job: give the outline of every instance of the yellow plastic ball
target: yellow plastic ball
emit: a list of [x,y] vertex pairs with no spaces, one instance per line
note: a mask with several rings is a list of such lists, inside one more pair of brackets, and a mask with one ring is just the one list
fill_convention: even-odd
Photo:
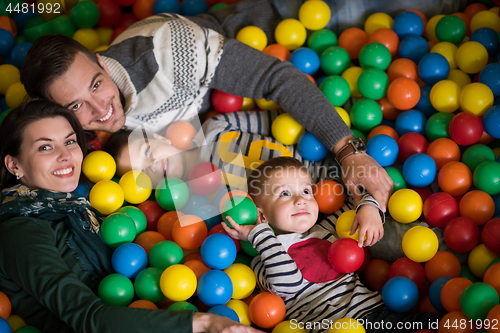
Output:
[[303,326],[297,322],[285,321],[283,321],[277,325],[273,328],[272,333],[306,333],[306,332],[305,328],[301,327]]
[[243,103],[241,108],[239,109],[242,111],[250,111],[255,109],[256,108],[256,104],[255,100],[251,98],[246,98],[246,96],[243,100]]
[[350,231],[356,215],[356,211],[354,210],[348,210],[340,215],[338,219],[336,224],[336,228],[337,234],[339,238],[351,238],[357,241],[358,241],[359,235],[359,228],[354,235],[349,235]]
[[0,65],[0,95],[5,95],[9,87],[13,84],[17,82],[20,82],[20,71],[14,66],[10,64],[2,64],[4,65]]
[[249,307],[245,302],[241,300],[231,299],[230,301],[225,304],[227,306],[232,309],[237,313],[239,320],[240,323],[244,325],[251,326],[252,324],[249,313]]
[[120,179],[119,184],[122,188],[124,193],[124,199],[128,202],[132,204],[139,204],[147,200],[150,196],[153,188],[151,179],[148,175],[143,172],[135,170],[131,170],[124,174]]
[[94,29],[88,28],[81,28],[76,31],[73,36],[73,39],[77,41],[83,45],[88,49],[92,51],[96,49],[100,44],[100,40],[99,35]]
[[102,150],[98,150],[90,153],[84,158],[82,165],[82,171],[89,180],[96,183],[102,180],[110,180],[115,175],[116,169],[116,163],[112,156],[108,153]]
[[277,110],[281,109],[281,106],[274,102],[270,100],[266,100],[265,98],[261,99],[255,99],[255,102],[260,109],[265,111],[268,110]]
[[374,32],[379,29],[385,28],[388,29],[392,29],[393,25],[393,18],[389,15],[385,13],[379,12],[377,13],[371,14],[366,20],[364,24],[364,30],[367,34],[369,36]]
[[102,45],[98,47],[92,52],[97,53],[104,51],[108,49],[109,45]]
[[462,89],[467,85],[471,83],[472,82],[470,76],[459,69],[451,69],[447,77],[447,80],[450,80],[458,84],[458,86]]
[[497,15],[499,15],[500,9],[500,7],[496,6],[491,8],[488,10],[494,13]]
[[450,80],[442,80],[435,84],[432,88],[429,97],[430,101],[434,108],[438,111],[447,113],[451,113],[457,110],[460,106],[460,99],[461,89],[459,85],[455,82]]
[[298,48],[302,46],[305,42],[307,37],[307,33],[306,29],[303,24],[299,21],[295,19],[285,19],[278,24],[275,30],[275,38],[278,44],[285,46],[289,50],[293,50]]
[[417,226],[408,230],[403,237],[402,244],[403,250],[406,256],[411,260],[417,262],[425,262],[431,259],[437,253],[439,245],[438,239],[435,233],[432,229],[422,226]]
[[18,329],[26,325],[25,321],[22,318],[15,314],[11,314],[7,319],[7,321],[9,324],[11,328],[12,332],[14,332]]
[[477,42],[473,41],[468,41],[461,45],[458,49],[456,53],[456,59],[458,67],[463,71],[468,74],[474,74],[479,72],[487,65],[488,61],[488,53],[485,47],[481,44]]
[[312,30],[316,30],[323,29],[327,25],[330,20],[331,16],[331,11],[329,5],[322,1],[306,1],[301,5],[299,12],[299,20],[307,29]]
[[261,51],[266,47],[268,42],[267,37],[263,30],[255,26],[246,26],[239,31],[236,36],[237,40],[254,48]]
[[468,265],[472,273],[479,278],[483,278],[486,271],[487,267],[494,259],[498,258],[497,254],[490,250],[483,244],[479,244],[471,251],[468,257]]
[[429,41],[434,41],[439,42],[435,32],[436,26],[440,19],[444,17],[445,15],[440,14],[434,16],[430,19],[428,20],[427,25],[425,31],[425,38],[426,36]]
[[490,88],[484,84],[479,82],[475,82],[468,85],[464,87],[461,93],[460,98],[460,102],[462,110],[468,112],[472,113],[478,116],[482,116],[493,104],[494,100],[493,94]]
[[348,83],[350,87],[351,94],[350,96],[354,98],[360,98],[361,96],[358,89],[357,84],[358,79],[363,70],[362,68],[357,66],[353,66],[345,70],[341,75]]
[[332,323],[328,331],[328,333],[366,333],[366,331],[362,323],[352,318],[341,318]]
[[458,68],[457,67],[456,58],[456,54],[458,47],[452,43],[444,41],[438,43],[434,45],[430,51],[432,53],[437,53],[443,55],[447,60],[450,66],[450,70]]
[[190,298],[196,290],[197,286],[197,279],[195,273],[187,266],[180,264],[176,264],[165,269],[160,278],[160,288],[165,297],[173,301],[184,301]]
[[111,180],[103,180],[96,183],[92,188],[89,195],[89,200],[92,206],[104,215],[108,215],[114,212],[120,208],[123,204],[124,198],[124,194],[122,189],[120,185]]
[[477,13],[473,16],[471,20],[470,25],[471,33],[478,29],[486,27],[486,28],[490,28],[494,30],[498,33],[500,32],[500,17],[492,11],[485,10],[487,11],[481,11]]
[[401,223],[410,223],[416,221],[420,217],[422,213],[423,203],[421,196],[415,191],[410,189],[401,189],[397,191],[390,197],[388,205],[391,216],[397,221]]
[[349,114],[346,110],[341,107],[339,107],[335,106],[336,111],[338,112],[340,116],[349,128],[351,127],[351,122]]
[[494,148],[493,151],[495,155],[495,159],[497,159],[500,155],[500,147],[496,148]]
[[272,133],[275,139],[282,144],[287,145],[293,145],[297,143],[300,137],[305,131],[304,127],[301,125],[287,113],[283,113],[274,120],[272,124]]
[[13,109],[20,105],[23,102],[28,99],[28,96],[23,84],[20,82],[15,82],[9,86],[5,94],[5,98],[7,106],[11,109]]
[[231,280],[233,284],[233,292],[232,299],[243,299],[247,297],[254,291],[256,284],[256,279],[255,274],[251,268],[246,265],[239,263],[235,263],[229,267],[224,270]]
[[95,29],[99,37],[99,45],[110,45],[111,43],[111,38],[114,30],[110,28],[105,28],[99,27]]

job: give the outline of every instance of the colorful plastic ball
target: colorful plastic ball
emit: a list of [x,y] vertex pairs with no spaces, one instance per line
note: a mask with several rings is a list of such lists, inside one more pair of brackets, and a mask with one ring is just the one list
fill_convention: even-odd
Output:
[[405,11],[397,15],[394,19],[393,29],[401,40],[410,35],[414,35],[421,36],[424,31],[424,23],[421,17],[417,14],[413,12],[409,11]]
[[302,46],[305,42],[307,37],[307,33],[306,29],[303,24],[299,21],[295,19],[285,19],[278,24],[275,30],[275,38],[278,44],[285,46],[289,50],[293,50],[298,48]]
[[69,16],[72,21],[77,27],[82,28],[91,28],[95,26],[98,21],[99,17],[99,10],[98,6],[94,3],[89,1],[81,1],[76,4],[70,12]]
[[343,48],[339,46],[331,46],[322,52],[320,58],[320,67],[324,74],[329,75],[340,75],[349,67],[351,63],[351,59],[349,53]]
[[380,124],[383,116],[382,111],[379,104],[374,100],[365,98],[355,102],[350,111],[350,116],[352,123],[354,127],[361,131],[368,131],[374,128]]
[[289,60],[293,65],[304,73],[314,76],[320,68],[320,58],[314,50],[307,48],[303,47],[297,49],[292,52]]
[[[495,288],[495,289],[498,293],[500,290],[500,265],[498,265],[498,262],[494,263],[493,264],[494,260],[489,266],[487,269],[483,279],[483,282],[488,284]],[[498,259],[495,260],[498,261]]]
[[328,47],[338,45],[338,40],[336,34],[332,31],[328,29],[322,29],[313,32],[307,39],[307,47],[313,50],[320,56]]
[[134,220],[127,215],[122,213],[115,213],[106,217],[102,223],[101,228],[101,234],[103,239],[105,243],[114,248],[116,248],[121,245],[127,243],[134,241],[137,233],[135,224]]
[[256,26],[245,26],[237,33],[236,38],[237,40],[254,48],[262,52],[266,46],[268,41],[266,35],[263,30]]
[[452,43],[444,41],[436,44],[431,48],[430,52],[439,54],[445,57],[448,62],[450,70],[455,69],[457,68],[456,59],[456,52],[458,48],[457,46]]
[[479,78],[479,82],[484,84],[489,87],[494,96],[500,96],[500,63],[491,63],[484,68],[480,73]]
[[424,187],[430,185],[434,180],[436,176],[436,164],[432,158],[428,155],[424,154],[414,154],[407,159],[404,163],[403,168],[403,174],[406,181],[411,185],[417,187]]
[[342,185],[332,180],[323,180],[314,185],[313,189],[314,197],[318,204],[319,210],[321,213],[328,214],[332,214],[340,209],[344,204],[345,197],[345,193]]
[[137,206],[144,214],[146,216],[147,224],[146,230],[151,231],[156,231],[158,222],[161,216],[167,212],[154,200],[148,200]]
[[468,265],[471,271],[475,276],[479,278],[483,278],[488,266],[494,259],[498,258],[498,255],[494,252],[490,250],[483,244],[478,244],[470,253],[468,259]]
[[397,277],[390,278],[385,284],[381,292],[383,301],[388,308],[393,311],[399,313],[403,313],[408,311],[412,309],[417,303],[419,294],[418,289],[414,282],[410,279],[406,277],[402,276],[395,276]]
[[500,255],[500,218],[495,218],[486,223],[486,224],[482,230],[481,239],[484,245],[491,251],[495,253]]
[[145,250],[149,257],[149,255],[150,251],[154,245],[161,241],[162,241],[166,240],[164,236],[160,233],[156,231],[146,231],[141,234],[137,236],[133,243],[135,243],[141,246]]
[[134,281],[134,286],[135,292],[140,299],[148,300],[154,303],[157,303],[163,300],[165,297],[162,292],[160,286],[160,280],[163,270],[153,267],[148,267],[140,272],[137,276]]
[[412,80],[405,77],[400,77],[391,82],[388,88],[387,93],[387,97],[389,102],[396,108],[402,110],[407,110],[413,108],[418,102],[420,98],[420,88],[416,82]]
[[116,248],[112,255],[111,262],[114,269],[116,273],[120,273],[129,278],[135,278],[142,270],[146,268],[148,261],[148,257],[144,249],[140,246],[134,243],[128,243],[120,245]]
[[367,68],[374,67],[384,71],[388,68],[391,63],[392,58],[390,52],[386,46],[382,44],[378,43],[368,43],[360,50],[359,55],[359,60],[361,67],[365,69]]
[[393,138],[387,135],[383,134],[379,134],[370,139],[367,144],[367,153],[377,161],[382,167],[391,166],[396,160],[398,156],[399,150],[398,144]]
[[120,179],[119,184],[123,190],[124,196],[124,200],[132,204],[139,204],[147,200],[151,196],[152,188],[152,184],[151,180],[149,176],[143,172],[134,170],[131,170],[124,174]]
[[500,48],[500,43],[498,39],[498,32],[490,28],[484,27],[485,28],[480,28],[475,31],[470,37],[470,41],[474,41],[479,43],[483,45],[486,49],[488,53],[489,57],[494,57],[498,52]]
[[500,19],[498,15],[492,12],[487,10],[483,10],[472,16],[470,26],[472,33],[474,33],[477,29],[486,27],[491,28],[498,34],[500,31]]
[[405,255],[411,260],[417,262],[424,262],[429,260],[437,253],[439,242],[437,237],[433,230],[423,226],[417,226],[408,230],[403,237],[402,245]]
[[207,2],[204,0],[186,0],[182,2],[181,7],[181,14],[185,16],[195,16],[200,14],[207,13],[209,8]]
[[92,188],[89,194],[89,200],[92,206],[104,215],[108,215],[114,212],[122,206],[124,199],[124,194],[122,188],[118,184],[111,180],[102,180],[95,184]]
[[368,39],[368,43],[379,43],[383,45],[388,49],[390,53],[392,58],[393,58],[397,55],[399,43],[399,39],[397,35],[392,29],[382,28],[377,30],[370,35]]
[[401,223],[409,223],[413,222],[419,218],[422,213],[422,208],[423,204],[422,199],[418,193],[413,190],[409,189],[402,189],[392,194],[389,200],[388,208],[391,215],[395,220]]
[[493,287],[485,283],[477,282],[469,286],[464,290],[460,299],[460,305],[462,310],[465,315],[473,320],[485,320],[488,313],[493,307],[499,304],[499,295]]
[[444,228],[450,221],[458,216],[459,209],[458,205],[456,201],[450,194],[443,192],[437,192],[428,197],[425,201],[423,207],[423,212],[426,219],[430,224],[437,227]]
[[449,127],[450,136],[457,144],[466,146],[478,142],[481,137],[483,130],[483,125],[481,119],[477,116],[473,114],[464,112],[455,116],[451,121]]
[[132,301],[134,296],[134,287],[132,283],[129,278],[121,274],[117,273],[113,273],[103,278],[100,283],[98,289],[98,296],[102,299],[103,303],[109,306],[120,306],[124,307],[129,305]]
[[461,154],[460,149],[457,143],[450,139],[448,131],[449,123],[453,117],[452,115],[444,113],[438,113],[430,117],[426,125],[426,136],[432,141],[427,150],[427,154],[433,158],[436,163],[437,169],[438,171],[447,163],[451,161],[460,161]]
[[289,58],[291,54],[289,50],[284,46],[279,44],[270,44],[262,51],[267,54],[275,57],[281,60],[282,61],[287,61]]
[[448,193],[453,196],[458,196],[462,195],[467,192],[472,184],[472,174],[469,168],[463,163],[456,161],[451,161],[442,167],[438,174],[438,180],[439,186],[444,192]]
[[20,82],[16,82],[12,84],[11,84],[7,90],[5,96],[5,101],[9,109],[13,109],[20,105],[27,98],[27,94],[23,84]]
[[466,86],[472,83],[471,77],[460,69],[451,69],[449,74],[446,80],[450,80],[458,84],[461,90],[462,89]]
[[[231,189],[228,191],[227,189],[223,189],[216,197],[213,202],[216,207],[218,206],[220,212],[223,212],[223,206],[226,202],[228,199],[233,198],[240,196],[247,197],[251,199],[250,195],[247,192],[236,189]],[[234,201],[237,199],[231,199]]]
[[361,267],[363,263],[364,259],[364,253],[363,248],[360,248],[355,240],[351,238],[341,238],[332,243],[329,249],[328,254],[328,260],[333,269],[341,273],[352,273]]
[[338,107],[342,107],[346,103],[349,98],[351,94],[350,87],[349,83],[342,77],[337,75],[331,75],[326,78],[319,86],[321,91],[330,102],[334,106]]
[[372,258],[363,273],[367,284],[371,288],[375,290],[381,291],[385,283],[389,278],[389,270],[392,262],[376,258]]
[[277,325],[273,328],[272,333],[306,333],[306,332],[305,328],[300,327],[295,323],[291,321],[283,321]]
[[204,263],[208,266],[213,269],[217,269],[222,270],[232,265],[236,257],[236,247],[233,241],[229,236],[222,234],[217,233],[209,236],[204,240],[201,246],[200,252]]
[[368,135],[367,140],[368,138],[368,141],[375,136],[379,134],[383,134],[387,135],[391,137],[395,140],[397,141],[399,140],[399,136],[394,128],[388,125],[379,125],[371,130]]
[[492,196],[496,195],[500,193],[500,163],[495,161],[485,161],[478,165],[475,170],[473,176],[473,180],[474,184],[478,189],[483,191],[487,193]]
[[300,21],[307,29],[312,30],[316,30],[323,29],[329,22],[331,17],[331,13],[330,8],[327,3],[320,1],[322,2],[306,2],[302,4],[299,10],[298,16]]
[[260,293],[253,298],[249,305],[249,314],[252,321],[258,326],[262,328],[271,328],[275,326],[279,323],[285,318],[286,310],[285,304],[281,297],[273,294],[269,292]]
[[383,70],[376,68],[368,68],[363,71],[359,76],[357,83],[358,90],[363,97],[375,100],[377,100],[385,96],[389,82],[388,76]]
[[399,147],[399,155],[398,157],[401,162],[405,162],[409,157],[415,154],[426,154],[428,147],[428,143],[425,137],[419,133],[413,132],[409,132],[402,135],[397,142]]
[[232,309],[237,313],[239,320],[240,323],[246,325],[252,325],[252,322],[249,315],[248,310],[248,304],[241,300],[238,300],[232,299],[227,303],[225,305]]
[[25,26],[24,33],[25,37],[28,42],[32,42],[39,37],[53,33],[51,25],[47,24],[47,20],[41,17],[37,16],[32,18],[27,22]]
[[229,276],[225,272],[218,270],[211,270],[202,275],[198,283],[197,290],[197,294],[200,301],[204,304],[211,307],[216,305],[220,305],[225,304],[231,299],[233,292],[233,285],[231,280]]
[[178,210],[182,209],[187,202],[189,198],[189,190],[186,184],[181,180],[177,178],[169,178],[160,182],[156,188],[155,195],[156,200],[160,206],[164,209],[169,211]]
[[155,0],[153,8],[153,12],[156,16],[156,14],[165,13],[173,13],[180,14],[181,9],[180,4],[178,0]]
[[390,82],[391,82],[400,77],[405,77],[417,81],[418,77],[417,66],[414,62],[409,59],[403,58],[398,58],[391,63],[387,69],[387,74]]
[[460,304],[460,298],[463,292],[466,288],[472,284],[471,280],[461,277],[457,277],[447,281],[443,286],[441,290],[440,297],[441,303],[444,309],[449,312],[457,311],[461,311]]
[[217,305],[211,308],[206,312],[229,318],[230,319],[234,321],[239,322],[239,318],[236,312],[232,309],[225,305]]
[[182,249],[179,245],[172,241],[166,240],[157,243],[152,247],[149,253],[149,262],[151,267],[156,267],[162,270],[164,270],[172,265],[181,264],[184,258],[184,254]]
[[413,281],[418,289],[424,283],[425,277],[425,272],[424,268],[421,263],[414,262],[406,257],[402,257],[393,262],[390,267],[389,272],[389,279],[398,276],[403,276]]
[[362,322],[352,318],[342,318],[337,320],[332,323],[330,323],[330,328],[328,332],[331,333],[366,333],[366,331],[362,323]]
[[9,298],[8,297],[4,292],[0,292],[0,318],[6,319],[10,316],[12,308],[12,305]]
[[[176,121],[171,124],[167,129],[165,134],[165,138],[170,141],[173,146],[181,150],[187,150],[191,149],[193,144],[193,140],[197,133],[195,127],[190,123],[186,121]],[[214,95],[216,95],[218,91],[214,91]],[[212,95],[212,99],[214,98]]]
[[486,85],[479,82],[475,82],[468,85],[463,88],[460,97],[460,102],[462,110],[468,112],[472,113],[478,116],[482,116],[493,104],[494,98],[493,94],[490,88]]
[[188,178],[189,180],[189,187],[196,193],[203,196],[211,194],[215,192],[219,189],[221,183],[222,177],[220,170],[213,164],[209,162],[201,162],[197,164],[190,170]]
[[276,118],[273,122],[272,127],[272,133],[274,138],[279,142],[285,145],[292,145],[296,144],[301,136],[305,130],[295,119],[287,113],[283,113]]
[[432,283],[429,288],[429,298],[430,302],[434,308],[440,311],[444,312],[446,311],[441,302],[441,292],[444,285],[454,277],[445,276],[437,279],[433,282]]
[[12,329],[9,323],[6,319],[0,317],[0,332],[5,333],[12,333]]
[[240,110],[243,103],[243,97],[237,96],[218,90],[214,90],[212,97],[212,104],[217,111],[221,113],[227,113],[236,111]]
[[187,266],[177,264],[171,266],[164,270],[160,278],[160,288],[164,295],[169,299],[173,301],[185,301],[193,295],[197,288],[197,281],[195,273]]
[[424,83],[431,85],[433,85],[438,82],[447,78],[450,70],[450,65],[445,57],[438,53],[428,53],[422,57],[418,65],[418,74]]
[[[189,259],[189,255],[186,255],[184,265],[190,268],[195,273],[197,280],[205,273],[210,270],[212,269],[206,265],[202,260],[201,257],[198,261],[198,259]],[[193,254],[200,255],[199,252],[193,252]]]
[[[49,23],[53,32],[59,34],[63,34],[69,37],[73,37],[76,31],[76,29],[73,23],[69,17],[67,16],[60,16],[51,20]],[[120,15],[121,17],[121,13],[120,11]]]
[[480,164],[485,161],[495,161],[495,155],[492,149],[485,145],[481,144],[477,144],[469,147],[464,151],[462,158],[462,162],[468,166],[472,173],[474,172],[476,167]]
[[179,301],[181,302],[175,302],[168,307],[167,310],[171,311],[174,310],[191,310],[197,312],[198,312],[198,309],[192,304],[188,302],[184,301]]
[[184,207],[183,208],[182,212],[186,215],[197,215],[193,213],[199,208],[206,205],[210,205],[211,203],[210,199],[209,199],[205,196],[198,195],[194,195],[189,197],[188,201]]
[[80,28],[74,33],[73,38],[75,40],[86,47],[88,49],[92,51],[96,49],[99,46],[100,42],[99,36],[97,32],[93,29],[91,28]]
[[256,286],[256,278],[255,274],[252,269],[248,266],[240,263],[235,263],[230,266],[223,271],[230,277],[233,284],[233,292],[232,299],[243,299],[251,295],[254,290]]
[[356,211],[354,210],[348,210],[344,212],[339,216],[339,217],[336,224],[336,228],[337,234],[339,238],[351,238],[355,240],[356,242],[358,241],[359,233],[359,229],[357,229],[355,233],[353,235],[349,235],[356,215]]
[[449,42],[453,44],[457,44],[461,42],[464,38],[467,30],[464,21],[460,17],[453,15],[447,15],[438,20],[436,25],[435,32],[437,38],[440,42],[444,41]]
[[392,29],[394,20],[391,16],[385,13],[380,12],[376,12],[378,13],[371,14],[366,20],[364,24],[364,29],[366,33],[370,36],[372,34],[376,31],[383,28],[390,29]]
[[21,67],[26,57],[27,53],[33,44],[29,42],[23,42],[16,44],[12,49],[12,50],[10,54],[10,58],[12,62],[13,65],[18,68],[22,68]]
[[427,120],[424,114],[417,110],[410,109],[402,112],[396,119],[395,126],[397,133],[401,136],[407,133],[414,132],[424,135],[425,133],[425,127]]
[[252,225],[256,223],[257,217],[257,209],[254,202],[249,198],[241,196],[237,196],[233,198],[235,199],[230,199],[225,202],[222,208],[222,216],[223,220],[228,226],[232,228],[227,220],[227,216],[231,217],[237,224],[242,225]]
[[429,52],[429,45],[425,39],[419,36],[413,35],[409,35],[400,42],[398,52],[400,58],[407,58],[417,63],[418,63],[423,56]]
[[462,216],[470,219],[480,226],[483,225],[490,220],[494,216],[495,206],[493,199],[490,195],[482,191],[477,190],[473,190],[465,194],[460,201],[459,208],[461,217]]
[[344,49],[348,52],[351,59],[358,59],[360,54],[360,50],[368,43],[368,37],[365,31],[361,29],[352,27],[354,28],[349,28],[343,31],[339,36],[338,45]]
[[0,94],[5,95],[5,94],[7,90],[13,83],[20,82],[20,72],[18,68],[16,68],[16,66],[8,64],[2,64],[4,65],[0,65]]
[[86,177],[92,182],[96,183],[102,180],[110,180],[114,175],[116,171],[116,163],[113,158],[110,154],[104,151],[100,150],[96,150],[88,154],[85,158],[82,164],[82,170]]
[[402,173],[398,168],[392,167],[385,167],[385,169],[388,174],[392,180],[393,182],[393,192],[395,192],[399,190],[407,187],[407,184],[404,178]]
[[191,215],[180,216],[178,221],[175,222],[172,231],[172,237],[175,242],[182,248],[186,250],[193,250],[199,248],[203,242],[206,238],[208,233],[206,225],[202,219],[197,216]]
[[297,146],[299,152],[301,156],[307,160],[312,161],[320,161],[324,159],[328,155],[329,151],[327,147],[313,134],[307,131],[300,136]]
[[458,259],[453,253],[446,251],[438,251],[431,259],[426,262],[424,267],[426,276],[429,282],[433,283],[437,279],[445,276],[452,277],[460,277],[461,267],[460,263]]
[[110,0],[104,0],[106,1],[101,1],[97,4],[99,11],[99,19],[97,23],[99,27],[104,28],[112,28],[116,27],[120,23],[121,19],[122,12],[120,7],[114,1]]
[[432,87],[430,95],[430,99],[431,103],[435,109],[441,112],[451,113],[457,110],[460,106],[460,101],[461,89],[457,83],[453,81],[449,80],[444,80],[437,83]]
[[462,44],[458,49],[456,54],[457,64],[459,68],[463,71],[468,74],[474,74],[479,72],[487,65],[488,59],[488,53],[485,47],[481,44],[473,41],[469,41]]
[[204,221],[207,226],[207,230],[210,231],[213,227],[221,222],[222,222],[222,217],[220,216],[220,212],[218,208],[217,208],[213,205],[205,205],[196,209],[193,213],[193,215],[195,215],[199,217]]

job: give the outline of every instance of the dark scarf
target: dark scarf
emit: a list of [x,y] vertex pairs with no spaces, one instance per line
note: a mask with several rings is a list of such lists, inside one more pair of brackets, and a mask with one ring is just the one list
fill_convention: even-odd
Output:
[[84,270],[96,278],[100,279],[114,272],[111,264],[112,248],[105,244],[100,234],[100,223],[104,217],[98,211],[91,207],[89,202],[85,198],[73,193],[63,193],[40,189],[32,190],[22,184],[4,189],[0,194],[0,223],[9,219],[22,216],[31,217],[53,221],[60,221],[66,224],[71,232],[67,240],[68,245],[75,253]]

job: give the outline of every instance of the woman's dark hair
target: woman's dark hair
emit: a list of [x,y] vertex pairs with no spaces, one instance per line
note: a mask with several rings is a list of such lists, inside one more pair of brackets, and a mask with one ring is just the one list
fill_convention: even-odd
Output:
[[5,118],[0,127],[0,155],[2,165],[0,169],[0,190],[14,185],[18,183],[14,175],[9,172],[5,164],[5,158],[7,154],[15,157],[20,155],[20,149],[24,136],[24,132],[27,126],[36,121],[48,118],[54,118],[60,116],[64,117],[69,123],[75,132],[77,137],[77,141],[85,156],[87,149],[85,137],[83,130],[78,119],[72,112],[57,104],[46,100],[29,100],[11,111]]
[[104,146],[103,150],[109,153],[113,157],[116,162],[121,155],[124,148],[128,146],[128,139],[132,131],[130,130],[121,130],[112,134],[107,142]]

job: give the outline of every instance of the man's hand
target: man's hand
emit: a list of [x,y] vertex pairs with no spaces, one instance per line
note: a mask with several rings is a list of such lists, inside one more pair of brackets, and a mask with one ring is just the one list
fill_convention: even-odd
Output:
[[238,323],[226,317],[205,313],[195,313],[193,319],[193,333],[199,333],[203,332],[210,333],[263,333],[263,332],[252,327]]
[[233,229],[229,228],[226,224],[225,222],[221,222],[222,226],[224,229],[232,238],[241,240],[248,241],[248,236],[251,231],[254,227],[260,223],[260,219],[258,217],[257,223],[254,225],[240,225],[235,222],[230,216],[226,216],[226,218],[233,228]]
[[[359,225],[359,229],[358,246],[360,247],[373,245],[381,239],[383,238],[384,232],[382,221],[377,207],[371,205],[365,204],[360,207],[356,215],[351,228],[350,235],[355,234]],[[366,235],[366,240],[364,241]]]

